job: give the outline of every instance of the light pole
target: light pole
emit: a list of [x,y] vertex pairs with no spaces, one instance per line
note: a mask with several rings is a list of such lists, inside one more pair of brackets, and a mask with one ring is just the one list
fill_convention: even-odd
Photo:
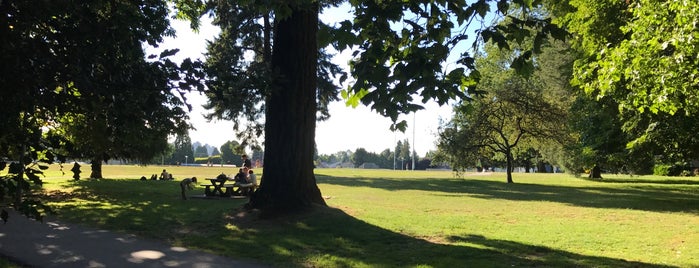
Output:
[[411,154],[412,162],[412,167],[411,165],[412,170],[415,170],[415,149],[416,145],[415,140],[415,132],[416,126],[415,124],[416,112],[413,112],[414,117],[413,124],[412,129],[413,127],[413,146]]
[[396,134],[394,129],[394,147],[395,149],[393,155],[393,170],[396,170],[396,160],[397,154],[396,156],[398,149],[396,139]]
[[188,163],[188,157],[186,154],[185,159],[185,165],[189,164]]

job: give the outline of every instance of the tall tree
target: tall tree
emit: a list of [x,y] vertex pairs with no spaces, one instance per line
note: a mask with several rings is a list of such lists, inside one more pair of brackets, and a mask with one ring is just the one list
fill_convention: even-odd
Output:
[[208,157],[208,151],[206,147],[202,145],[201,145],[196,148],[195,147],[194,154],[193,152],[195,158],[199,158]]
[[[142,135],[148,140],[163,137],[156,125],[168,126],[165,121],[175,122],[179,119],[156,113],[176,110],[177,88],[188,84],[179,77],[179,66],[165,59],[170,52],[152,61],[146,61],[143,49],[144,44],[157,45],[167,35],[172,33],[167,19],[168,4],[160,0],[143,0],[139,1],[50,1],[39,5],[34,1],[0,1],[0,49],[0,59],[5,63],[0,68],[0,82],[3,98],[0,98],[0,113],[3,114],[0,125],[0,147],[3,155],[20,161],[21,165],[38,161],[51,162],[55,160],[55,148],[71,149],[71,140],[65,139],[59,120],[68,117],[85,116],[80,122],[92,123],[91,118],[100,119],[100,129],[117,130],[106,134],[103,139],[114,139],[115,147],[120,147],[122,156],[144,157],[138,148],[126,145]],[[19,185],[28,186],[30,182],[42,184],[34,172],[20,167],[11,177]],[[154,105],[167,106],[167,110],[126,106],[132,100],[149,100],[151,95],[174,100],[164,103],[158,98]],[[16,208],[23,208],[22,191],[14,191],[18,197],[12,205]],[[146,119],[152,128],[137,126]],[[0,184],[2,192],[8,189],[5,184]],[[58,160],[66,159],[59,155]]]
[[352,156],[352,161],[355,167],[359,167],[361,165],[370,161],[369,158],[369,153],[363,148],[357,148]]
[[238,161],[242,151],[242,149],[237,141],[228,141],[221,145],[220,149],[222,161],[226,163],[233,163]]
[[214,147],[212,151],[211,156],[214,156],[221,155],[221,153],[218,148]]
[[174,153],[173,151],[171,162],[176,163],[186,163],[184,162],[190,163],[194,161],[194,152],[193,152],[191,139],[187,133],[181,134],[176,136],[174,143]]
[[507,182],[513,183],[512,173],[514,164],[515,149],[527,140],[535,139],[553,141],[565,135],[562,129],[567,117],[564,109],[556,105],[553,100],[546,99],[542,85],[536,78],[527,79],[515,73],[510,67],[513,56],[518,51],[501,50],[491,45],[486,45],[485,56],[476,61],[482,76],[479,86],[485,92],[482,96],[475,98],[473,102],[463,103],[455,109],[455,116],[440,134],[438,144],[439,150],[450,156],[450,161],[454,168],[465,168],[470,167],[479,160],[481,154],[488,154],[497,153],[502,154],[506,164]]
[[411,155],[411,149],[409,141],[406,138],[401,144],[400,152],[398,155],[402,165],[400,169],[405,170],[407,166],[407,161],[410,159]]
[[[251,99],[264,101],[264,105],[242,106],[264,111],[265,171],[260,188],[252,197],[248,206],[268,210],[285,210],[309,207],[313,204],[325,204],[313,176],[313,158],[316,114],[319,106],[317,100],[325,100],[316,79],[323,64],[319,64],[319,49],[331,43],[338,49],[356,48],[355,57],[350,65],[355,83],[342,94],[353,105],[363,102],[381,114],[398,121],[398,114],[415,111],[423,107],[412,100],[418,94],[424,103],[433,98],[442,104],[454,98],[466,99],[477,81],[478,73],[473,70],[473,58],[466,52],[459,61],[464,67],[446,71],[443,66],[451,50],[468,41],[469,26],[480,27],[478,18],[483,19],[490,10],[490,1],[483,0],[469,5],[462,1],[435,2],[431,1],[350,1],[355,20],[342,22],[334,29],[318,23],[318,14],[321,4],[336,4],[337,2],[300,1],[267,3],[237,2],[213,2],[218,22],[228,24],[239,29],[247,28],[246,35],[238,35],[239,31],[230,33],[234,38],[227,45],[231,47],[245,47],[264,50],[253,54],[256,61],[246,61],[240,49],[234,49],[230,64],[217,65],[234,76],[232,88],[239,88],[239,93],[252,92],[254,96],[240,97],[245,101]],[[512,27],[505,27],[481,29],[479,33],[487,39],[505,40],[505,32],[512,31],[522,33],[524,24],[536,25],[545,34],[558,28],[549,26],[546,21],[533,19],[514,22]],[[198,1],[178,1],[180,14],[196,17],[202,8],[192,4]],[[239,102],[222,102],[222,115],[233,118],[242,115]],[[511,5],[509,1],[497,1],[498,14],[506,13]],[[524,53],[519,66],[532,64],[525,60],[530,53]],[[396,122],[394,128],[405,130],[406,122]],[[514,1],[527,9],[532,2]],[[403,23],[403,29],[394,28],[395,23]],[[248,67],[246,71],[228,66]],[[243,36],[257,36],[254,40]],[[224,95],[226,91],[211,93]],[[272,38],[272,46],[266,46]]]
[[265,126],[265,172],[259,189],[255,192],[250,201],[251,207],[265,208],[279,210],[303,208],[315,203],[325,205],[313,173],[313,153],[315,146],[315,134],[317,103],[316,104],[318,49],[317,33],[318,27],[318,3],[308,3],[296,6],[289,6],[291,12],[288,17],[275,15],[273,53],[271,59],[271,69],[277,73],[266,101]]

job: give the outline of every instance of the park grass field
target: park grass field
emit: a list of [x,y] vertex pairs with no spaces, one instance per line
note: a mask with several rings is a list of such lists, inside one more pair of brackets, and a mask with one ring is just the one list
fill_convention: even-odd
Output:
[[[174,245],[190,247],[240,259],[248,259],[283,267],[699,267],[699,179],[694,177],[670,177],[607,175],[600,182],[560,174],[514,174],[515,184],[506,184],[504,173],[475,173],[458,176],[449,171],[409,171],[342,169],[316,169],[316,179],[329,208],[320,208],[305,214],[262,221],[239,210],[245,199],[215,200],[200,199],[180,200],[178,181],[138,181],[140,177],[160,173],[164,167],[177,178],[196,176],[200,178],[213,177],[221,173],[231,174],[238,169],[225,167],[119,166],[103,166],[106,179],[71,181],[71,172],[61,173],[55,165],[47,171],[44,188],[59,218],[71,222],[168,241]],[[189,194],[203,194],[201,186]],[[83,166],[83,175],[89,175],[89,166]]]

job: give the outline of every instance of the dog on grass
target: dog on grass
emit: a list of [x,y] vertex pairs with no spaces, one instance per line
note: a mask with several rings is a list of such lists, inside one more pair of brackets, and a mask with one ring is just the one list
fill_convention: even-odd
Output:
[[187,178],[183,179],[180,183],[182,199],[185,200],[187,200],[186,192],[187,188],[189,190],[193,190],[194,185],[197,183],[197,178],[195,177],[191,177],[193,178]]

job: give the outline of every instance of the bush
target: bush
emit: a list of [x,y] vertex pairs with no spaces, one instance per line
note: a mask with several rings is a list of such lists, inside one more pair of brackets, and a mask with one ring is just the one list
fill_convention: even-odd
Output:
[[666,164],[656,164],[654,167],[653,173],[654,175],[665,176],[689,176],[691,173],[688,167],[684,164],[672,164],[674,165]]
[[654,175],[663,176],[668,176],[670,172],[670,165],[660,164],[656,164],[653,169],[653,173]]
[[195,159],[194,163],[199,164],[209,164],[207,163],[216,164],[220,164],[221,162],[221,157],[220,155],[217,155],[208,157],[203,157],[195,158]]

